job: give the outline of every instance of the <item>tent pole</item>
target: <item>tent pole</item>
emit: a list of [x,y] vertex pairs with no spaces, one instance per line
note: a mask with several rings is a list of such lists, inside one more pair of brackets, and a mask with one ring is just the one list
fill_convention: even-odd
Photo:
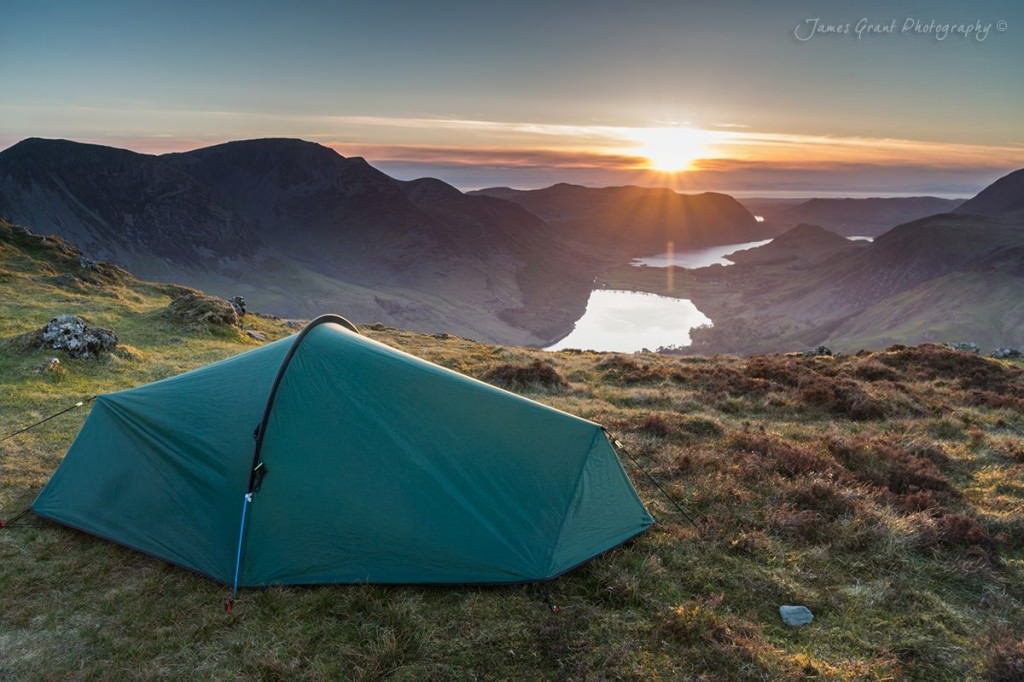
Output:
[[237,594],[240,572],[240,565],[242,553],[242,546],[244,535],[245,525],[248,507],[252,500],[252,492],[247,492],[243,497],[242,515],[241,519],[239,536],[236,554],[236,561],[232,589],[232,600]]

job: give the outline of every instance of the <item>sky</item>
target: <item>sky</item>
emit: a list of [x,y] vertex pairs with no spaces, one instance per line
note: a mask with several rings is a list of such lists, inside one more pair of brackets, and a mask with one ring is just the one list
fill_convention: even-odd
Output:
[[0,149],[27,137],[58,137],[155,153],[192,149],[234,139],[293,136],[329,145],[345,156],[358,155],[398,178],[436,176],[464,189],[498,185],[531,188],[565,181],[597,186],[629,183],[670,186],[683,191],[718,190],[742,196],[847,196],[929,194],[966,197],[1024,162],[1024,4],[1013,0],[971,2],[875,0],[746,2],[630,1],[413,2],[109,1],[0,0]]

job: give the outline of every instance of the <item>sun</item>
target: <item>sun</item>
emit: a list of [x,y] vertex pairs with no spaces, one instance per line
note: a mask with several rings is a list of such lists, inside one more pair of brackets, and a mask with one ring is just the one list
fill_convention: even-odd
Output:
[[638,145],[635,152],[646,159],[649,169],[669,173],[676,173],[690,170],[697,159],[708,156],[710,152],[708,145],[712,140],[712,134],[708,131],[685,127],[659,127],[634,130],[633,136]]

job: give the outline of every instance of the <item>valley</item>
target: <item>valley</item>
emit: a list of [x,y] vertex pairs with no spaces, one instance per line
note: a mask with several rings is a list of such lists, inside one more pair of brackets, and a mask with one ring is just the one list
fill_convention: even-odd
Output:
[[[1024,174],[1011,173],[966,202],[929,198],[746,202],[769,217],[762,223],[739,201],[721,193],[692,194],[631,186],[592,188],[561,183],[537,191],[494,188],[465,193],[437,179],[395,180],[358,157],[346,158],[321,145],[292,139],[247,140],[161,156],[59,140],[28,139],[0,153],[0,214],[37,232],[60,235],[80,247],[89,259],[108,260],[154,280],[185,283],[229,297],[241,295],[256,308],[284,317],[309,318],[326,311],[338,311],[356,320],[541,348],[570,339],[596,290],[642,291],[692,301],[695,318],[713,322],[689,333],[666,332],[662,346],[693,353],[749,353],[803,350],[821,345],[847,351],[905,343],[971,341],[987,348],[1024,345],[1021,196]],[[810,217],[834,229],[815,223],[788,224],[794,217]],[[667,267],[669,247],[684,267]],[[846,240],[851,234],[876,236],[873,242]],[[883,229],[889,220],[923,215]]]

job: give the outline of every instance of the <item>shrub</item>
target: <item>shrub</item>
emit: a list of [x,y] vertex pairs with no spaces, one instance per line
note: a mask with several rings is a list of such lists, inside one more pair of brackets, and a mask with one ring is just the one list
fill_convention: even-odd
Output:
[[958,495],[946,478],[929,459],[912,454],[907,450],[883,439],[873,440],[832,438],[827,441],[827,448],[845,468],[858,480],[887,489],[896,494],[906,494],[926,489],[952,496]]
[[744,432],[732,436],[731,445],[733,450],[754,453],[771,461],[774,470],[788,477],[792,477],[814,473],[827,473],[833,469],[833,465],[826,459],[810,451],[786,442],[779,438],[762,432]]
[[623,384],[658,383],[668,378],[669,374],[665,369],[652,367],[647,364],[641,364],[631,359],[621,355],[613,355],[597,363],[597,368],[603,373],[606,380],[615,383]]
[[517,391],[544,389],[554,391],[560,391],[568,388],[568,384],[555,368],[538,360],[534,361],[526,365],[504,364],[493,368],[482,375],[485,381]]
[[834,414],[841,415],[857,421],[884,419],[887,415],[884,406],[865,392],[855,381],[814,375],[808,375],[802,379],[798,386],[800,399],[807,405],[821,407]]
[[784,488],[786,499],[800,509],[814,511],[829,519],[833,520],[841,516],[854,513],[857,508],[851,494],[838,485],[834,480],[817,475],[795,479]]
[[990,636],[986,648],[988,653],[985,665],[985,679],[995,682],[1014,682],[1024,679],[1024,640],[1005,630]]
[[936,521],[936,529],[939,543],[948,546],[974,546],[991,547],[993,543],[985,529],[972,517],[964,514],[949,513],[941,515]]
[[852,376],[858,379],[872,382],[875,381],[897,381],[900,375],[888,366],[872,357],[858,362],[851,371]]
[[716,421],[707,418],[686,416],[671,412],[652,412],[641,417],[618,423],[621,427],[657,438],[673,438],[679,440],[686,440],[718,436],[723,432],[721,425]]

